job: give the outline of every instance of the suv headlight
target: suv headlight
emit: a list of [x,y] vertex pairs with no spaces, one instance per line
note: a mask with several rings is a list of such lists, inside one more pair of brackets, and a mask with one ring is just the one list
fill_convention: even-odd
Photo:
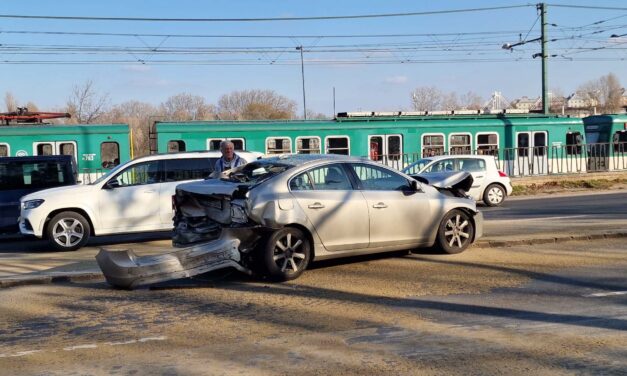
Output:
[[22,209],[26,210],[33,209],[37,208],[38,207],[45,202],[44,201],[43,199],[34,199],[36,200],[32,200],[24,201],[22,204]]

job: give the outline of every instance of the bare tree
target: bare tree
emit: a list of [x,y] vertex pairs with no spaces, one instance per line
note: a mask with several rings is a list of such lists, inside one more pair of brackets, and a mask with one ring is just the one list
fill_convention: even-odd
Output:
[[451,93],[446,93],[442,95],[442,102],[441,107],[444,111],[445,110],[451,111],[459,108],[460,107],[458,101],[457,94],[454,92],[449,92]]
[[307,119],[310,120],[323,120],[330,119],[329,116],[322,113],[319,113],[312,110],[307,110]]
[[29,112],[38,112],[39,110],[38,106],[37,106],[34,102],[31,101],[27,102],[26,107],[27,108]]
[[442,108],[443,96],[442,92],[437,88],[432,86],[430,87],[419,87],[415,89],[412,93],[412,103],[414,110],[419,111],[430,111],[437,110]]
[[613,73],[609,73],[609,74],[600,78],[601,90],[601,95],[603,106],[602,108],[604,113],[614,113],[618,112],[621,108],[622,96],[625,90],[621,85],[619,80],[617,76]]
[[116,105],[109,111],[102,116],[101,120],[112,123],[127,123],[133,132],[133,151],[135,156],[145,155],[149,154],[149,134],[152,121],[159,117],[156,107],[148,103],[137,101],[129,101]]
[[6,111],[9,112],[13,112],[17,110],[17,103],[15,98],[11,92],[6,92],[5,95],[5,101]]
[[290,99],[280,95],[271,90],[246,90],[244,91],[235,91],[229,94],[223,95],[218,102],[218,114],[221,119],[242,120],[286,119],[290,119],[295,118],[296,102]]
[[97,94],[92,80],[86,80],[83,84],[73,86],[72,93],[67,102],[66,112],[70,113],[74,122],[81,124],[89,124],[96,121],[105,113],[109,100],[107,94]]
[[468,91],[468,92],[460,96],[459,103],[462,109],[473,110],[479,110],[483,108],[484,100],[480,95],[472,91]]
[[590,107],[599,107],[602,112],[607,113],[611,113],[618,112],[621,107],[621,98],[625,89],[621,87],[618,77],[612,73],[609,74],[598,79],[586,82],[577,89],[578,93],[589,102]]
[[181,93],[170,97],[160,105],[160,111],[165,118],[176,121],[199,120],[210,120],[215,119],[215,108],[213,105],[206,103],[204,98],[202,96],[198,96],[187,93]]

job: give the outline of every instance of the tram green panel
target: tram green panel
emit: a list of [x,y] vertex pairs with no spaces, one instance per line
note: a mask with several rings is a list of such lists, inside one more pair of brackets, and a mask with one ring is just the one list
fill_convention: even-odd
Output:
[[115,142],[118,144],[120,164],[130,159],[130,145],[129,126],[125,124],[115,124],[113,125],[30,125],[0,126],[0,144],[8,145],[10,156],[35,155],[37,143],[71,143],[76,145],[76,157],[79,170],[102,168],[101,161],[101,143],[106,142]]

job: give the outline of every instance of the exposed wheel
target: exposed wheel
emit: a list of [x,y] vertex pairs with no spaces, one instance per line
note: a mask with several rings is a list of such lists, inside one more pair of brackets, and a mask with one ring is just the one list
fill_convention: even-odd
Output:
[[498,206],[502,204],[506,197],[506,193],[502,186],[495,184],[490,184],[484,192],[483,199],[484,203],[489,206]]
[[66,211],[55,215],[48,224],[46,232],[48,240],[54,249],[61,251],[74,251],[86,244],[89,238],[91,229],[88,221],[81,214],[70,211]]
[[462,253],[471,243],[474,236],[474,225],[470,215],[463,211],[456,209],[446,214],[440,224],[437,237],[436,244],[443,252],[450,254]]
[[271,279],[277,281],[284,281],[296,279],[304,272],[311,258],[311,245],[306,235],[300,229],[287,227],[273,233],[268,240],[265,247],[262,251],[261,263],[262,271]]

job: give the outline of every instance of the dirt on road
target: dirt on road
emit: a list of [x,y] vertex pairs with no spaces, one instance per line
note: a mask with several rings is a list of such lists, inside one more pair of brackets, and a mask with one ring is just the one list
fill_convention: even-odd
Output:
[[449,324],[425,315],[415,298],[457,294],[482,295],[494,290],[522,286],[533,280],[549,279],[554,272],[570,268],[627,265],[627,246],[621,238],[594,242],[571,242],[535,247],[485,248],[448,256],[423,254],[365,257],[317,264],[296,281],[280,284],[251,280],[239,274],[213,276],[132,291],[115,290],[103,283],[92,283],[18,287],[0,291],[0,366],[4,374],[18,375],[22,374],[217,375],[330,375],[405,375],[498,374],[515,375],[572,373],[571,366],[584,365],[584,373],[610,373],[627,369],[625,329],[591,334],[585,330],[520,332],[513,328]]

